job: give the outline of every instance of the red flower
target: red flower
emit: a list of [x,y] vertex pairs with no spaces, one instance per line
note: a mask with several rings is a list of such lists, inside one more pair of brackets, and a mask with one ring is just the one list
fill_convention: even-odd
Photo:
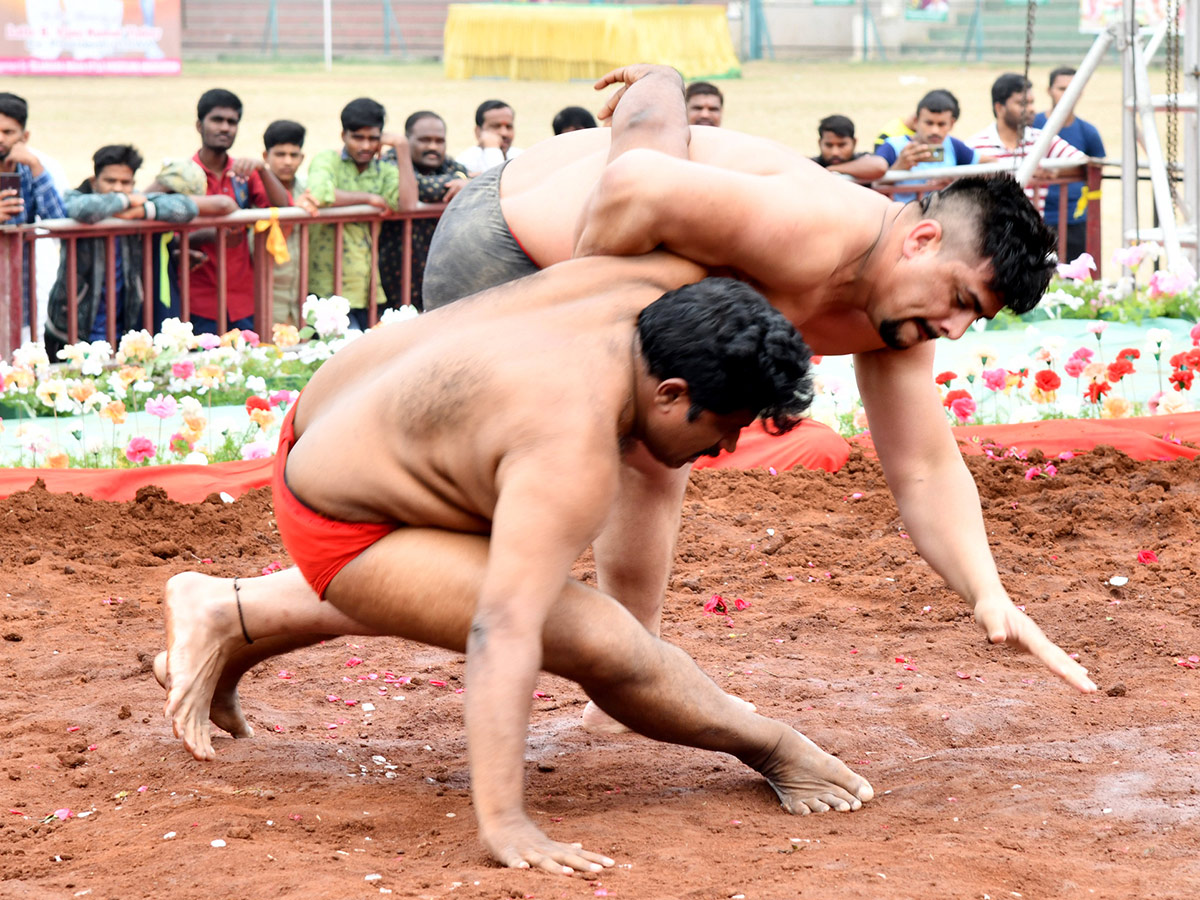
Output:
[[959,376],[954,371],[945,371],[935,376],[935,383],[942,385],[947,385]]
[[1192,370],[1184,368],[1178,368],[1172,372],[1169,379],[1175,387],[1176,391],[1190,390],[1195,376]]
[[728,610],[723,598],[719,595],[714,594],[710,600],[704,605],[704,612],[707,614],[728,615]]
[[1140,358],[1140,351],[1133,348],[1124,348],[1117,355],[1118,359],[1136,360]]
[[1075,356],[1067,361],[1064,365],[1064,371],[1070,376],[1076,378],[1080,377],[1086,364],[1081,357]]
[[270,411],[270,404],[267,399],[260,397],[256,395],[252,395],[246,400],[245,405],[248,414],[257,409],[266,411]]
[[948,392],[943,402],[945,407],[950,408],[954,402],[956,400],[964,398],[971,399],[970,391],[960,389],[956,389]]
[[1155,563],[1159,561],[1157,556],[1153,551],[1147,550],[1138,551],[1137,558],[1137,562],[1143,564]]
[[1107,366],[1107,370],[1108,380],[1113,383],[1118,383],[1123,376],[1133,373],[1134,369],[1132,363],[1127,359],[1122,357]]
[[1111,385],[1105,381],[1093,381],[1088,387],[1085,394],[1089,403],[1099,403],[1102,396],[1110,391]]
[[1041,390],[1048,393],[1056,390],[1061,387],[1061,380],[1059,376],[1050,369],[1043,369],[1038,372],[1035,378],[1036,385]]

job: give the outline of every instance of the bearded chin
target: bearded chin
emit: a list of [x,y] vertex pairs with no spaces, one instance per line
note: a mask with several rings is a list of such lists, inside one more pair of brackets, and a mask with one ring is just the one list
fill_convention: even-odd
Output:
[[885,345],[894,350],[904,350],[908,348],[902,343],[899,332],[900,328],[903,324],[903,320],[883,320],[878,327],[878,332]]

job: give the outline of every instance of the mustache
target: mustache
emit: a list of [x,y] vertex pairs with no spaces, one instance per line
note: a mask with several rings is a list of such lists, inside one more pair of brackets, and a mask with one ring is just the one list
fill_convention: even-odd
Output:
[[909,319],[891,319],[881,322],[878,331],[881,338],[890,349],[899,350],[909,349],[914,344],[907,344],[901,339],[900,332],[901,327],[907,322],[912,322],[917,328],[922,340],[933,340],[937,336],[927,320],[920,318],[911,318]]

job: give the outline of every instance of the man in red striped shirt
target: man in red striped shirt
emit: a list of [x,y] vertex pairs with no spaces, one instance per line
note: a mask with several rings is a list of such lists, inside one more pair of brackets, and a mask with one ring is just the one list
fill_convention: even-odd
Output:
[[[981,154],[1001,160],[1011,157],[1015,171],[1041,135],[1041,130],[1030,126],[1034,113],[1031,81],[1019,74],[1007,73],[998,77],[991,88],[995,123],[968,139],[967,143]],[[1088,156],[1056,135],[1046,154],[1045,159],[1079,159],[1079,168],[1061,169],[1050,172],[1039,168],[1033,177],[1040,179],[1057,176],[1081,177]],[[1044,207],[1047,188],[1028,186],[1026,192],[1040,214],[1044,214]]]

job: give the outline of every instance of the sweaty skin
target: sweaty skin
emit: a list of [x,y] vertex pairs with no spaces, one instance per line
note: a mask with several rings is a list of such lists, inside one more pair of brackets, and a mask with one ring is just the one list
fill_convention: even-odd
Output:
[[[383,632],[467,653],[465,705],[473,798],[482,840],[494,857],[507,866],[596,871],[613,860],[545,837],[522,812],[523,750],[534,682],[539,668],[576,680],[608,715],[649,737],[732,753],[762,774],[791,813],[855,809],[874,795],[870,784],[787,726],[759,716],[717,688],[684,653],[653,636],[619,603],[568,578],[571,564],[601,529],[617,493],[623,454],[633,441],[645,441],[667,465],[682,466],[705,450],[733,448],[750,413],[687,417],[690,400],[672,395],[643,368],[633,340],[636,314],[665,291],[703,276],[699,266],[660,256],[646,260],[576,260],[407,323],[375,330],[332,358],[311,381],[296,406],[296,442],[287,460],[287,484],[302,502],[323,515],[350,522],[404,522],[337,573],[325,594],[331,614],[314,613],[308,625],[328,631]],[[173,580],[168,592],[167,709],[177,733],[197,758],[212,758],[208,704],[220,681],[255,656],[296,646],[298,628],[265,592],[295,589],[292,572],[246,582],[241,597],[247,631],[269,640],[244,647],[234,592],[219,592],[200,575]],[[248,730],[232,692],[212,712],[237,734]]]

